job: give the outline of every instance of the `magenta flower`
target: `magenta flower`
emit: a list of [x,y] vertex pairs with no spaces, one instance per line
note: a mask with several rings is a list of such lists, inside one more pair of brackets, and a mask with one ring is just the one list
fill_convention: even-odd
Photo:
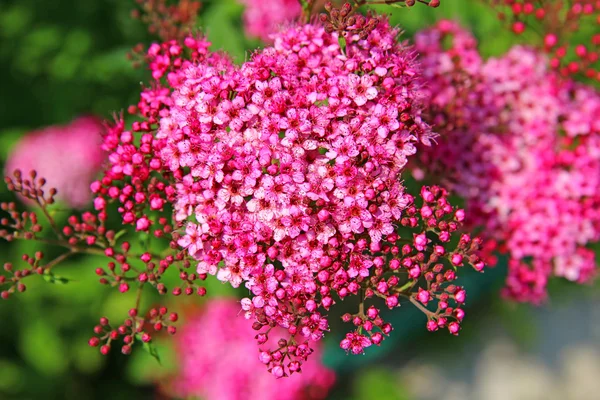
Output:
[[[433,242],[449,243],[459,227],[461,217],[447,201],[447,192],[438,187],[425,188],[417,210],[414,197],[407,194],[401,180],[409,158],[415,155],[420,144],[430,145],[435,135],[421,117],[423,91],[418,68],[413,53],[395,40],[398,32],[382,19],[366,40],[357,36],[347,38],[347,53],[341,51],[336,33],[327,33],[323,26],[312,24],[291,27],[273,36],[274,45],[254,54],[250,60],[239,67],[201,63],[189,66],[171,97],[172,107],[165,113],[157,136],[166,142],[161,158],[174,177],[176,191],[175,216],[186,228],[177,242],[185,249],[184,255],[196,261],[197,274],[211,274],[235,287],[243,285],[251,292],[242,302],[243,315],[255,325],[258,344],[264,344],[273,325],[285,329],[294,341],[275,347],[261,357],[275,377],[296,372],[310,352],[311,341],[320,340],[330,328],[326,313],[335,303],[334,298],[363,294],[361,301],[380,295],[388,308],[398,308],[401,299],[413,300],[422,273],[432,283],[428,289],[432,296],[452,294],[454,275],[444,274],[458,256],[480,263],[475,253],[482,242],[467,236],[458,249],[444,248],[433,253]],[[363,330],[342,344],[355,355],[372,343],[379,345],[393,328],[379,317],[372,320],[363,315],[354,324]],[[399,246],[398,228],[403,227],[415,231],[413,245]],[[458,322],[457,317],[441,308],[430,314]],[[388,270],[395,276],[383,278]],[[309,349],[299,353],[300,346]]]

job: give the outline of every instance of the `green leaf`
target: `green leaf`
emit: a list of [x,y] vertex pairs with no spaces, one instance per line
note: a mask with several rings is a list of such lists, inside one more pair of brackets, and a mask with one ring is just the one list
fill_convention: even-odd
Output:
[[43,279],[47,282],[55,284],[66,284],[73,281],[69,279],[55,274],[48,270],[46,270],[43,275]]
[[410,8],[406,6],[405,3],[391,3],[386,5],[393,7],[394,8],[402,9],[406,8],[408,9]]
[[148,342],[146,342],[142,341],[140,333],[136,335],[136,337],[142,344],[143,349],[149,354],[157,361],[159,365],[162,365],[160,357],[157,349],[154,345],[152,341]]
[[124,229],[120,231],[115,234],[114,240],[115,242],[120,238],[128,232],[126,231],[128,230]]
[[346,39],[342,36],[338,36],[338,43],[343,54],[345,55],[346,47]]

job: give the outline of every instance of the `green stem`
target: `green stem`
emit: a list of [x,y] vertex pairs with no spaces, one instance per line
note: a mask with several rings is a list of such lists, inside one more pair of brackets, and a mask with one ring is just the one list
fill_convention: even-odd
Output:
[[310,19],[310,17],[312,13],[312,9],[314,5],[314,0],[299,0],[300,4],[302,8],[302,13],[301,18],[304,23],[308,23]]
[[431,318],[435,316],[435,313],[434,313],[430,311],[421,304],[412,296],[410,296],[409,299],[413,305],[414,305],[421,311],[425,314],[426,314],[428,318]]
[[408,289],[412,288],[415,284],[416,282],[411,280],[407,282],[404,285],[399,288],[396,289],[396,292],[401,293]]

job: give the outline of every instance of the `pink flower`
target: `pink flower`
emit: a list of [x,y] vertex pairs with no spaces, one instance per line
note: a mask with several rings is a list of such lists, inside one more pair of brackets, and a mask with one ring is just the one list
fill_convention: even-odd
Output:
[[364,348],[370,347],[372,343],[370,339],[363,335],[356,333],[352,332],[347,334],[345,339],[341,340],[340,347],[348,352],[352,352],[354,354],[361,354],[364,352]]
[[373,87],[373,81],[370,75],[366,75],[360,76],[352,74],[348,78],[348,97],[352,98],[356,104],[356,105],[361,106],[365,104],[369,100],[373,100],[377,96],[378,92],[376,87]]
[[87,205],[93,197],[89,187],[105,159],[105,155],[100,146],[104,129],[100,121],[94,117],[89,116],[77,118],[65,126],[51,126],[34,131],[24,136],[11,152],[5,166],[5,174],[11,176],[14,170],[20,169],[24,175],[28,175],[31,170],[36,170],[38,175],[46,179],[48,187],[55,187],[58,192],[57,198],[64,202],[70,207],[81,208]]
[[196,258],[198,254],[203,248],[201,237],[202,235],[202,229],[199,225],[192,223],[188,223],[185,231],[185,235],[180,238],[177,243],[180,246],[187,249],[189,253],[192,257]]
[[272,38],[271,34],[277,31],[286,22],[296,19],[301,14],[301,7],[299,2],[295,0],[238,0],[246,6],[243,16],[246,31],[250,36],[254,36],[259,38],[266,42],[271,42]]
[[[313,357],[302,365],[302,373],[295,373],[287,378],[278,380],[273,377],[283,377],[285,372],[281,367],[274,367],[271,371],[272,375],[266,373],[261,365],[268,364],[273,357],[267,352],[257,353],[254,338],[256,333],[252,328],[252,323],[239,315],[239,305],[234,299],[213,299],[204,304],[202,310],[190,312],[175,338],[178,369],[177,374],[165,381],[166,388],[178,397],[200,397],[207,400],[217,399],[222,400],[280,399],[287,400],[295,400],[306,399],[305,394],[310,393],[313,399],[324,398],[335,380],[333,372],[325,368],[319,361],[320,349],[313,344]],[[274,341],[286,332],[271,332],[269,341]]]
[[[596,211],[600,202],[600,125],[595,117],[600,111],[600,94],[592,88],[564,79],[551,69],[545,56],[529,48],[516,46],[500,57],[481,60],[474,37],[453,22],[445,21],[418,34],[416,40],[426,74],[429,78],[428,98],[432,119],[441,132],[435,152],[421,152],[421,159],[436,180],[443,179],[454,192],[465,199],[468,219],[463,210],[457,210],[454,217],[457,222],[466,221],[470,227],[481,226],[484,237],[506,250],[510,259],[504,295],[520,301],[539,303],[545,299],[547,282],[553,276],[560,276],[581,283],[594,276],[597,269],[593,253],[582,248],[600,239],[600,215]],[[451,263],[459,266],[464,260],[462,253],[451,254]],[[478,271],[481,265],[477,262],[473,265]]]

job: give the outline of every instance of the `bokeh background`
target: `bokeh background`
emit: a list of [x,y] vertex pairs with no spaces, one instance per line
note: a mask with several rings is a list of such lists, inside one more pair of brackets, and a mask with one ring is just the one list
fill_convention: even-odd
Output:
[[[338,348],[339,338],[328,337],[324,351],[324,363],[336,371],[338,379],[329,399],[467,399],[471,400],[520,399],[594,399],[600,392],[600,297],[599,284],[584,287],[560,281],[551,282],[550,302],[540,307],[508,303],[498,296],[506,270],[502,259],[497,267],[483,274],[464,277],[469,295],[468,320],[457,338],[443,333],[431,334],[424,330],[425,317],[410,307],[395,311],[393,336],[379,348],[370,348],[366,356],[348,356]],[[2,166],[14,145],[25,133],[43,126],[67,123],[78,115],[91,114],[106,118],[135,102],[141,83],[147,79],[146,70],[134,69],[125,56],[135,44],[151,40],[143,23],[130,18],[134,0],[1,0],[0,9],[0,161]],[[100,314],[120,319],[131,303],[129,296],[98,285],[93,271],[102,261],[89,256],[71,259],[56,271],[70,280],[62,285],[30,281],[27,292],[0,303],[0,399],[141,399],[166,398],[156,384],[170,375],[176,362],[167,340],[160,341],[161,364],[141,350],[128,357],[116,351],[106,358],[86,343]],[[517,41],[498,20],[493,11],[474,0],[447,0],[438,8],[380,9],[391,14],[392,23],[402,26],[407,40],[417,31],[442,18],[455,17],[475,32],[485,56],[501,54]],[[243,7],[234,0],[204,0],[197,26],[208,35],[214,46],[230,52],[239,63],[261,42],[244,36],[241,20]],[[1,261],[15,261],[33,245],[25,242],[0,243]],[[208,282],[210,296],[237,296],[232,288]],[[0,185],[0,201],[13,200],[4,185]]]

